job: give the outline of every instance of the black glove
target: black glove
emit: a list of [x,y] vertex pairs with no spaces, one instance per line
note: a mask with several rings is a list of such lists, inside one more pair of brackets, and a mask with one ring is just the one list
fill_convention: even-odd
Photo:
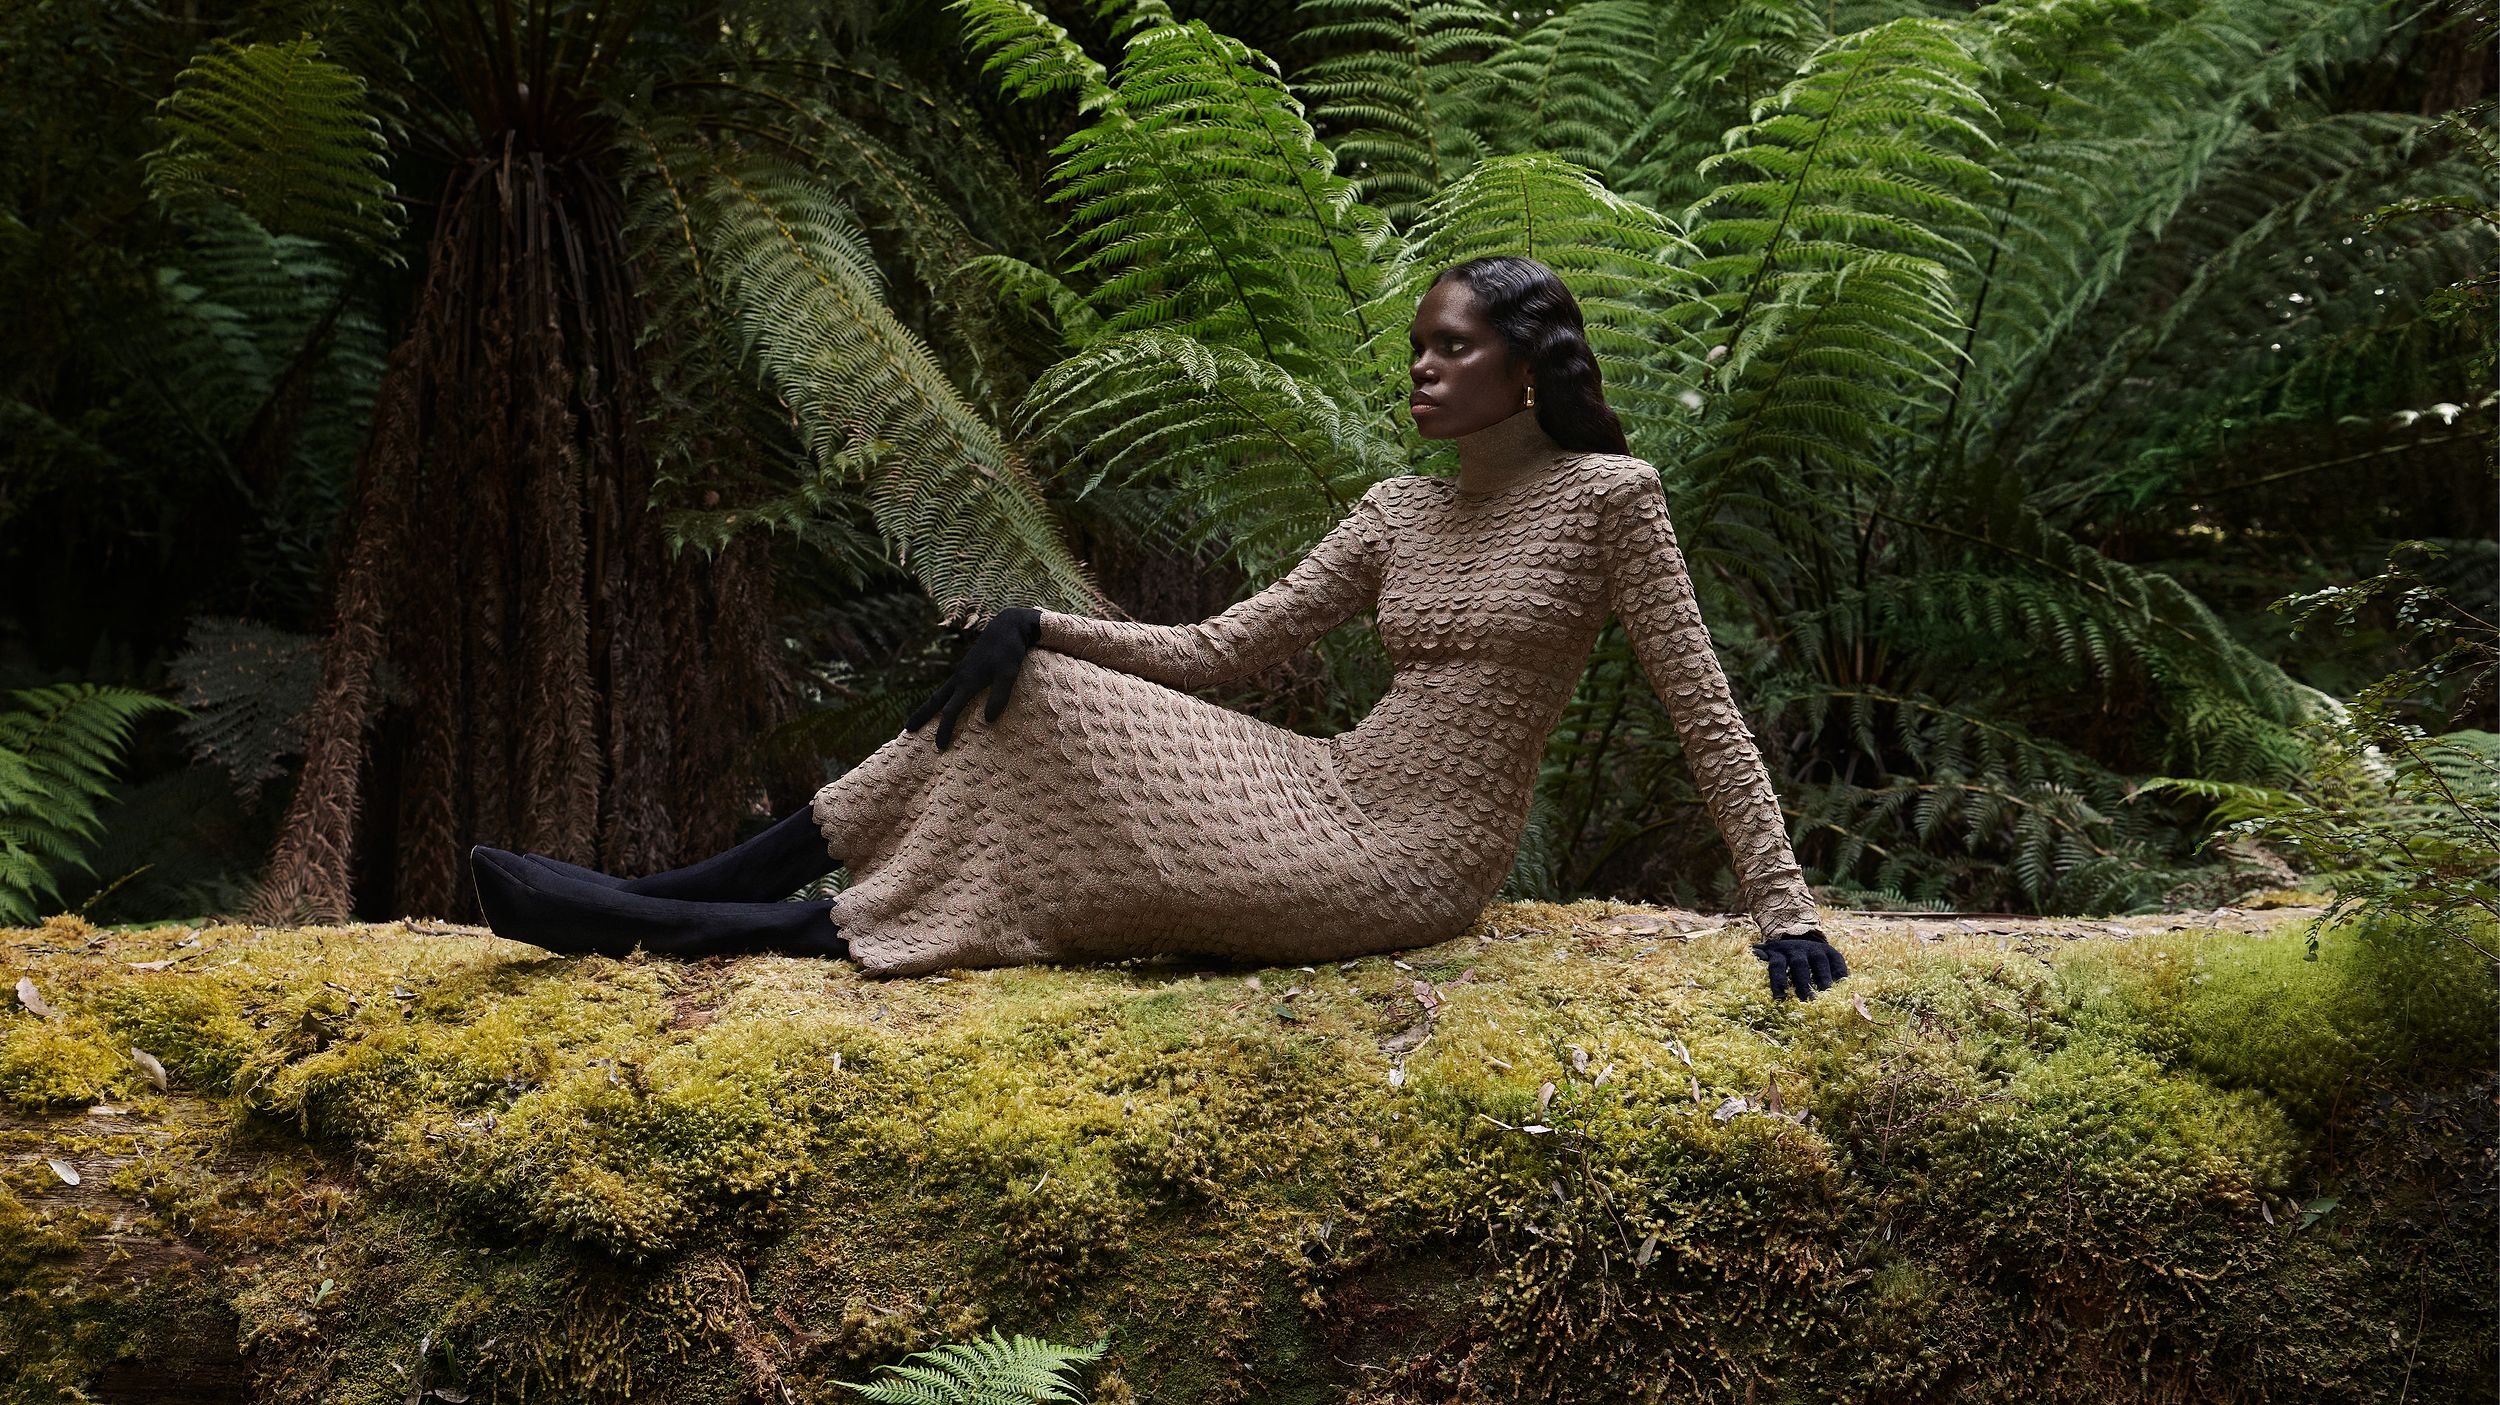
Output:
[[1040,610],[1030,607],[1009,607],[998,612],[976,638],[950,677],[907,718],[905,731],[915,731],[933,716],[941,718],[934,742],[941,752],[950,744],[957,718],[972,699],[987,689],[990,695],[982,713],[983,721],[994,724],[1006,706],[1028,650],[1039,640]]
[[1818,989],[1826,989],[1847,975],[1847,964],[1838,950],[1829,944],[1819,929],[1752,945],[1751,951],[1767,963],[1770,990],[1775,1001],[1793,989],[1799,1001],[1811,1000]]

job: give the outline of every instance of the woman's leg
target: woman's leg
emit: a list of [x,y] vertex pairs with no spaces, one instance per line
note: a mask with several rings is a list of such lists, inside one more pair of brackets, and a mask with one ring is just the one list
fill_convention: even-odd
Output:
[[481,847],[472,850],[472,873],[490,926],[499,935],[558,951],[622,956],[636,949],[685,958],[768,950],[801,955],[843,956],[848,952],[829,916],[830,902],[708,901],[653,897],[565,877],[507,852]]
[[687,866],[633,879],[623,879],[535,854],[520,857],[558,877],[642,896],[702,901],[767,902],[781,899],[830,872],[836,866],[814,821],[811,808],[803,808],[777,822],[772,828],[722,853]]

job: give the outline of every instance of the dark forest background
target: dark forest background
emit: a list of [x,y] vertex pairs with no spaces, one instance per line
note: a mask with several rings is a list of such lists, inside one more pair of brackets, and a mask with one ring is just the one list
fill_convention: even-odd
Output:
[[[1543,257],[1579,292],[1634,451],[1659,464],[1719,649],[1764,749],[1817,895],[1836,905],[2076,912],[2222,902],[2300,877],[2448,872],[2466,904],[2490,907],[2494,522],[2492,22],[2472,5],[2220,0],[1832,3],[965,4],[523,0],[16,0],[0,17],[0,756],[0,918],[472,914],[460,856],[481,841],[634,872],[728,844],[888,738],[961,647],[943,618],[1023,602],[1169,622],[1205,617],[1288,567],[1372,480],[1454,465],[1403,421],[1404,323],[1433,270],[1486,251]],[[1610,626],[1552,743],[1510,894],[1726,902],[1733,882],[1659,703]],[[1353,629],[1221,702],[1312,733],[1349,726],[1386,682],[1375,641]]]

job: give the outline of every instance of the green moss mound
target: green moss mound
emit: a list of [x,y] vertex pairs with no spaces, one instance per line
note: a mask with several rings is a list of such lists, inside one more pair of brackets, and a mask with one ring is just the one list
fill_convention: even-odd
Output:
[[1008,970],[878,984],[835,962],[561,960],[460,927],[96,931],[67,918],[0,938],[52,1014],[0,1013],[0,1083],[9,1153],[0,1187],[0,1382],[29,1399],[92,1390],[217,1337],[257,1400],[382,1403],[441,1387],[477,1400],[837,1401],[877,1363],[991,1328],[1110,1345],[1093,1389],[1108,1401],[2298,1401],[2466,1398],[2493,1377],[2493,976],[2470,952],[2365,929],[2331,931],[2314,961],[2295,930],[2230,932],[2151,921],[1999,927],[1834,918],[1854,976],[1810,1006],[1772,1003],[1741,932],[1680,914],[1530,903],[1492,909],[1468,938],[1401,958],[1257,971],[1166,963]]

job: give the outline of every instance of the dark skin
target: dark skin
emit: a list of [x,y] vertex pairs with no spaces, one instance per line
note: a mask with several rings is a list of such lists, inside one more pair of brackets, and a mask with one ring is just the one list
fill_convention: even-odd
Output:
[[1420,301],[1410,327],[1410,409],[1420,434],[1426,439],[1451,439],[1491,426],[1524,408],[1533,370],[1524,358],[1513,359],[1497,330],[1486,317],[1472,288],[1462,279],[1453,278],[1434,284]]

